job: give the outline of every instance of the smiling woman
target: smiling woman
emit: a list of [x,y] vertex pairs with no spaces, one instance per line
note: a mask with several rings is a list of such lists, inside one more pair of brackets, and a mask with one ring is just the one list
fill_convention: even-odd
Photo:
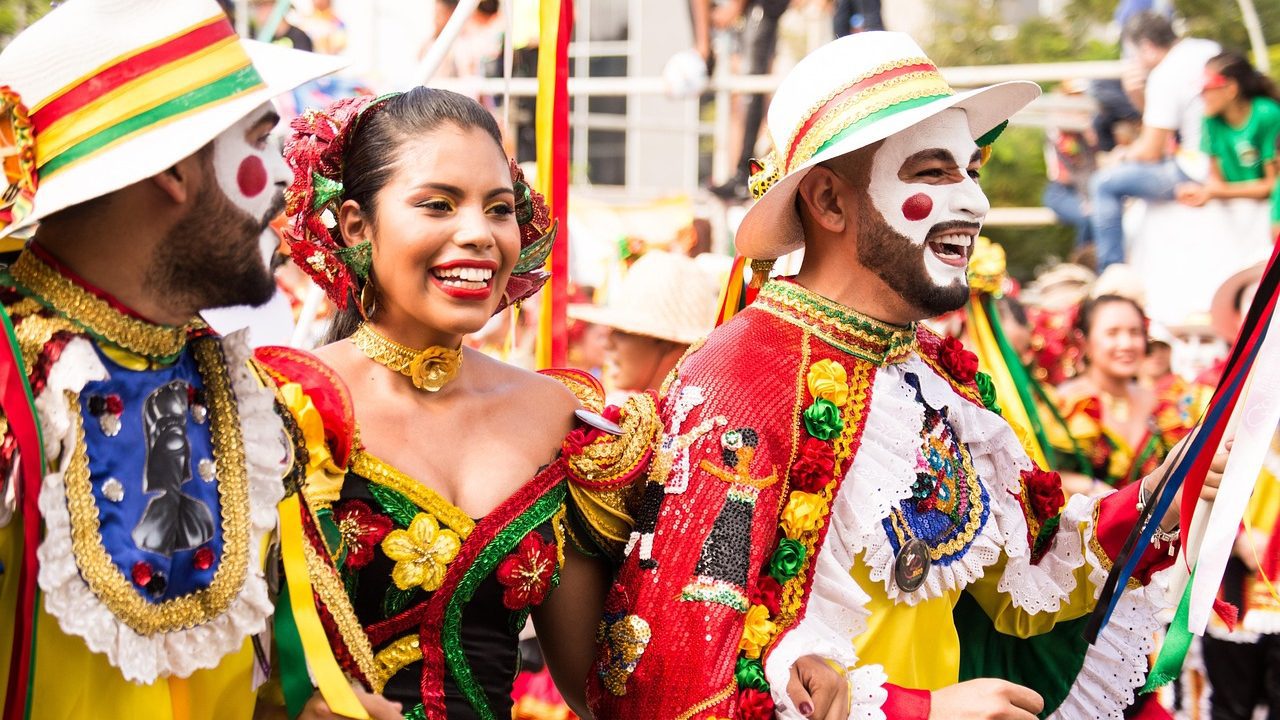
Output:
[[1072,438],[1062,438],[1061,456],[1069,462],[1075,462],[1070,439],[1082,448],[1089,467],[1064,467],[1064,485],[1069,491],[1093,493],[1127,485],[1155,469],[1176,442],[1189,432],[1192,422],[1189,411],[1189,396],[1180,396],[1172,392],[1161,395],[1137,383],[1137,376],[1147,349],[1146,318],[1140,306],[1131,299],[1115,295],[1103,295],[1085,302],[1079,311],[1075,340],[1080,343],[1088,365],[1083,375],[1059,387],[1060,407]]
[[[452,92],[418,87],[404,94],[344,101],[296,120],[286,155],[296,176],[289,193],[292,257],[343,309],[319,355],[347,392],[310,411],[325,420],[299,430],[299,445],[318,469],[302,483],[305,563],[332,653],[321,653],[364,686],[359,698],[373,717],[494,718],[510,715],[512,681],[519,665],[517,641],[526,618],[533,616],[552,673],[568,701],[579,708],[608,573],[601,560],[629,530],[618,502],[641,456],[632,454],[616,474],[599,465],[593,481],[608,475],[612,496],[602,498],[574,467],[588,443],[595,452],[611,444],[601,431],[574,429],[575,412],[645,451],[656,429],[647,397],[609,415],[622,429],[578,405],[600,412],[602,391],[590,376],[559,372],[554,381],[462,348],[463,336],[480,330],[496,311],[537,291],[555,230],[545,205],[503,153],[497,124],[478,103]],[[282,388],[288,387],[297,364],[319,365],[310,357],[292,351],[268,363]],[[303,717],[325,717],[327,692],[293,702]],[[317,667],[314,647],[306,650],[308,668]]]

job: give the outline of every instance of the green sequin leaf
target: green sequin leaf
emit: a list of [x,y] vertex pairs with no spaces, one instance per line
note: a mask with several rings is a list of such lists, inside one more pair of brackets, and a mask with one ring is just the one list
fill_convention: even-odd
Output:
[[400,590],[394,583],[389,585],[382,603],[382,610],[384,617],[389,618],[398,614],[404,610],[420,589],[416,586],[407,590]]
[[410,500],[399,492],[371,482],[367,487],[386,513],[402,528],[408,528],[416,516],[420,513],[420,509]]
[[518,260],[513,272],[517,274],[523,274],[543,267],[551,253],[558,230],[558,221],[540,238],[521,249]]
[[312,206],[314,210],[319,210],[341,195],[344,189],[342,183],[314,172],[312,172],[312,181],[314,192]]
[[371,242],[366,240],[352,247],[341,247],[334,252],[342,262],[361,280],[367,279],[371,270],[372,260]]

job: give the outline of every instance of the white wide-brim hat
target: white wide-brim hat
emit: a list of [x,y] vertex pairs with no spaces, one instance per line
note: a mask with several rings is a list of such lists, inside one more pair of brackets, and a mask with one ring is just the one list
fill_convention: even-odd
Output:
[[568,307],[568,314],[571,318],[612,328],[623,332],[661,339],[681,344],[690,344],[708,334],[714,326],[719,300],[719,279],[695,260],[686,256],[659,251],[651,251],[637,259],[604,306],[577,304]]
[[953,107],[964,110],[974,139],[983,138],[1040,94],[1039,86],[1029,81],[1014,81],[956,93],[910,36],[895,32],[864,32],[840,38],[819,48],[798,62],[777,88],[768,111],[768,128],[773,146],[772,154],[751,172],[750,188],[757,201],[742,221],[734,240],[739,254],[754,259],[774,259],[803,247],[803,233],[795,207],[795,192],[800,181],[813,166],[873,144]]
[[13,163],[5,167],[13,198],[15,184],[30,183],[36,188],[23,213],[0,205],[0,235],[5,235],[58,211],[114,191],[161,172],[194,153],[271,98],[344,67],[345,60],[239,39],[216,0],[73,0],[62,4],[22,32],[0,54],[0,124],[26,128],[17,134],[33,144],[34,180],[14,176]]

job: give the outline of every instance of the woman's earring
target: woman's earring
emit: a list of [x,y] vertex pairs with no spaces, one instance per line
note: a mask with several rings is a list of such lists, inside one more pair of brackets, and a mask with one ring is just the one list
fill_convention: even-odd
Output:
[[359,311],[362,317],[366,322],[370,320],[375,310],[376,294],[373,287],[373,282],[372,275],[368,276],[361,290],[359,298]]

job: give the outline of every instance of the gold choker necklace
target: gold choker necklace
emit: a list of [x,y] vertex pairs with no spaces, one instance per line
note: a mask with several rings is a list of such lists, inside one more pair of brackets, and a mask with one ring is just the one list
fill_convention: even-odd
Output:
[[438,392],[456,376],[462,364],[463,351],[433,346],[420,351],[396,342],[382,335],[366,323],[362,323],[350,337],[353,344],[371,360],[410,378],[416,388],[429,392]]

